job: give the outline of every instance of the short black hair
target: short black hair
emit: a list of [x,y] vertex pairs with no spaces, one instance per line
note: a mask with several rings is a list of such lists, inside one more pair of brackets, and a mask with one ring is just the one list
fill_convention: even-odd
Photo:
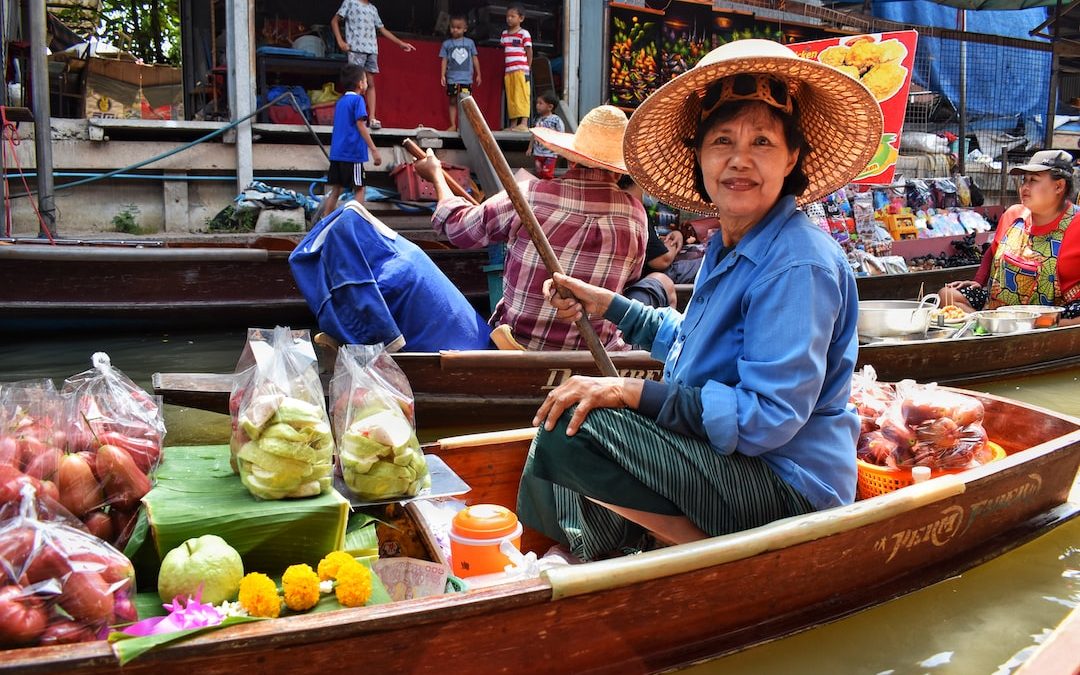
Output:
[[343,91],[354,91],[362,80],[367,77],[363,68],[357,65],[351,64],[346,64],[341,70],[339,77],[339,83]]
[[524,19],[525,15],[525,11],[523,5],[519,3],[511,3],[507,8],[506,13],[513,11]]
[[[692,148],[695,152],[701,149],[706,134],[717,125],[735,118],[747,107],[759,103],[775,119],[781,123],[788,150],[799,150],[798,158],[794,167],[785,179],[781,188],[780,196],[801,196],[810,184],[803,168],[804,159],[812,150],[799,123],[798,102],[793,98],[791,115],[759,101],[753,100],[736,100],[718,106],[706,119],[699,122],[692,143]],[[695,186],[701,198],[707,203],[711,203],[700,167],[695,154],[694,163],[694,174]]]
[[553,106],[557,106],[559,101],[557,97],[554,92],[550,91],[546,91],[537,95],[537,99],[542,100],[549,104]]
[[448,23],[457,20],[463,21],[468,28],[468,18],[465,14],[461,13],[454,13],[449,16]]

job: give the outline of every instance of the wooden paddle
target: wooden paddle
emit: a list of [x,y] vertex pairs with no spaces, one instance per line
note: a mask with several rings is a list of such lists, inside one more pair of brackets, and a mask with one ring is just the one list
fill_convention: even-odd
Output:
[[[484,151],[494,168],[502,186],[506,191],[549,273],[553,275],[565,273],[547,238],[513,176],[510,168],[476,103],[471,96],[465,96],[460,101],[462,111],[475,132]],[[616,377],[618,373],[584,311],[581,317],[575,322],[601,373],[606,376]],[[567,289],[558,288],[559,295],[565,298],[573,296]]]
[[[465,199],[474,205],[480,204],[476,198],[462,187],[445,169],[442,169],[443,176],[452,192],[456,195]],[[427,155],[415,142],[410,139],[405,139],[402,144],[406,151],[416,159],[424,159]]]

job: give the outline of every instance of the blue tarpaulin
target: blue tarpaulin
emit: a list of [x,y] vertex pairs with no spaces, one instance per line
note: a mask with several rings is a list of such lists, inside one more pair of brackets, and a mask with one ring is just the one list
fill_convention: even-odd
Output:
[[[1035,122],[1035,118],[1045,118],[1051,65],[1051,53],[981,43],[967,42],[966,46],[967,64],[966,109],[969,129],[1008,131],[1021,122],[1029,140],[1037,141],[1042,139],[1042,125]],[[960,74],[957,41],[919,36],[917,61],[929,61],[929,69],[917,66],[912,80],[919,85],[941,94],[959,111]],[[966,31],[1034,41],[1029,32],[1047,19],[1046,8],[967,11]],[[956,29],[958,9],[925,0],[912,0],[903,2],[877,1],[873,3],[873,16],[910,25]]]
[[404,345],[410,351],[438,351],[444,349],[483,349],[488,347],[490,328],[463,295],[420,248],[375,219],[358,202],[349,202],[316,224],[291,254],[289,263],[298,287],[317,319],[319,329],[346,344],[384,344],[392,351]]

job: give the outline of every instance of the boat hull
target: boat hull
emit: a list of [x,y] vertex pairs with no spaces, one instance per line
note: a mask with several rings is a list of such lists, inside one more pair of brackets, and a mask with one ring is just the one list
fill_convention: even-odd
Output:
[[[116,245],[77,244],[30,244],[0,245],[0,333],[101,330],[160,330],[263,327],[278,325],[313,328],[317,323],[294,280],[287,258],[294,242],[282,239],[283,245],[273,250],[244,242],[213,245],[205,243],[181,242]],[[425,251],[482,313],[487,314],[489,305],[487,278],[481,267],[486,263],[487,253],[438,248]]]
[[[565,672],[650,672],[728,653],[836,619],[945,579],[994,557],[1077,515],[1080,505],[1066,501],[1080,464],[1080,421],[995,397],[980,396],[987,408],[987,431],[1010,456],[966,473],[940,478],[848,506],[778,522],[754,530],[623,558],[555,569],[539,578],[470,592],[236,626],[144,655],[123,668],[123,673],[232,673],[265,665],[276,673],[355,672],[360,665],[369,672],[550,672],[553,657]],[[502,503],[511,507],[529,439],[519,436],[510,441],[458,439],[435,450],[473,488],[468,501]],[[120,671],[109,645],[99,643],[5,651],[0,671],[105,673]],[[480,648],[476,636],[486,636]]]

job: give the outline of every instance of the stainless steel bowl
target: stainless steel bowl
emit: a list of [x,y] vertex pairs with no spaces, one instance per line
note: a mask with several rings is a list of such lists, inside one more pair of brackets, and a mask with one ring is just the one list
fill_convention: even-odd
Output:
[[1058,306],[1036,305],[1014,305],[1007,309],[1036,313],[1037,317],[1035,324],[1035,328],[1044,328],[1057,326],[1064,308]]
[[1011,309],[1004,309],[981,311],[976,313],[977,324],[983,331],[994,334],[1007,334],[1033,330],[1038,315],[1033,312]]
[[895,337],[925,334],[930,322],[931,313],[937,308],[939,298],[935,295],[929,295],[920,302],[916,301],[894,300],[860,301],[857,329],[859,335],[867,337]]

